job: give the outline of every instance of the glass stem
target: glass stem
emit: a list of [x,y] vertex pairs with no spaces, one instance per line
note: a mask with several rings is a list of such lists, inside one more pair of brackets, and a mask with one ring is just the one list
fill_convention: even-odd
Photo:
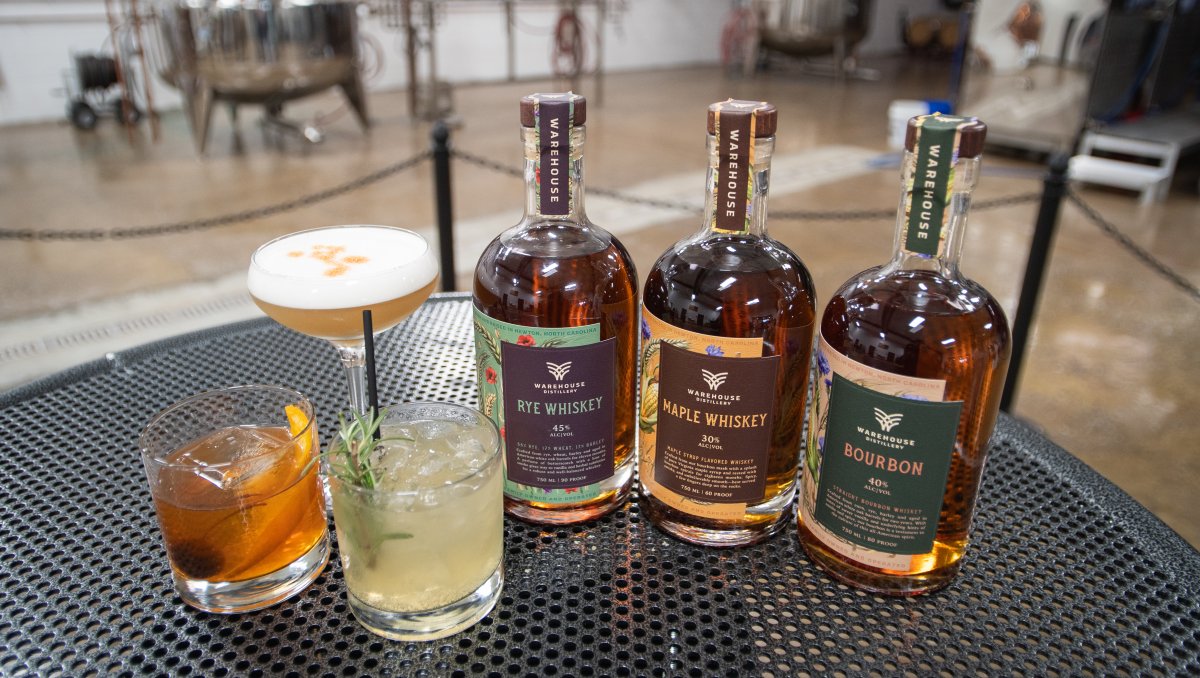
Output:
[[336,346],[346,374],[350,405],[353,411],[365,415],[369,406],[367,394],[366,373],[366,351],[364,346]]

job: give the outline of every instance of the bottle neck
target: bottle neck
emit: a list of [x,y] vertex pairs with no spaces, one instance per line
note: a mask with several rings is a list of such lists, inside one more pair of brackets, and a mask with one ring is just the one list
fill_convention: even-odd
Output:
[[704,226],[700,234],[723,234],[765,237],[767,220],[767,199],[769,187],[770,166],[775,137],[760,137],[754,140],[750,154],[752,158],[749,162],[749,184],[743,192],[735,175],[738,169],[733,163],[745,161],[741,158],[722,160],[717,137],[710,134],[708,138],[709,167],[707,173],[708,191],[705,206]]
[[583,177],[583,149],[585,138],[584,127],[578,126],[570,129],[569,144],[565,138],[560,147],[544,150],[536,128],[522,128],[525,156],[524,176],[526,187],[525,219],[544,219],[585,224]]
[[903,161],[900,204],[898,208],[893,258],[886,267],[891,270],[921,270],[936,271],[947,277],[957,277],[971,195],[976,185],[980,166],[980,157],[960,158],[948,166],[948,172],[938,173],[928,161],[920,168],[918,153],[906,150]]

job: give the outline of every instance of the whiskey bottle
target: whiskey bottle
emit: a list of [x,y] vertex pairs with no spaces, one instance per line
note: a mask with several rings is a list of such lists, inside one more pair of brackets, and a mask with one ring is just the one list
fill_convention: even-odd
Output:
[[986,290],[960,273],[959,262],[971,193],[976,184],[986,127],[975,119],[934,114],[909,121],[894,254],[889,262],[853,277],[835,293],[824,311],[818,345],[818,378],[811,407],[799,515],[800,540],[812,560],[839,580],[880,594],[913,595],[945,587],[960,570],[1010,353],[1009,329],[1002,308]]
[[630,491],[634,460],[635,375],[637,348],[637,275],[629,254],[616,238],[590,221],[584,212],[583,157],[586,98],[569,94],[534,94],[520,100],[520,112],[525,155],[526,209],[521,221],[492,240],[475,266],[473,297],[476,362],[480,409],[498,424],[505,449],[505,509],[511,515],[534,523],[567,524],[596,518],[621,506]]
[[815,318],[813,280],[794,252],[767,235],[767,193],[778,111],[769,103],[730,100],[708,108],[708,192],[703,229],[669,248],[651,269],[643,294],[639,466],[642,510],[655,526],[687,542],[728,547],[762,541],[791,521]]

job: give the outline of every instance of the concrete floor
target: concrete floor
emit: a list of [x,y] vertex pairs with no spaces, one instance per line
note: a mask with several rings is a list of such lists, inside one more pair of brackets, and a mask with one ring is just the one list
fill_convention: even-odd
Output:
[[[1193,349],[1200,340],[1200,306],[1131,257],[1072,207],[1065,205],[1015,412],[1129,492],[1195,545],[1200,545],[1200,513],[1193,489],[1199,485],[1200,366]],[[384,223],[411,227],[434,238],[429,164],[360,190],[283,214],[187,234],[117,241],[0,242],[0,388],[155,338],[257,314],[242,289],[249,255],[257,245],[281,233],[332,223]],[[218,110],[206,159],[197,158],[181,115],[165,114],[162,141],[154,145],[143,131],[132,144],[110,120],[89,134],[55,124],[0,129],[0,222],[3,228],[88,229],[150,225],[218,215],[292,199],[358,177],[429,148],[429,125],[410,121],[402,94],[386,93],[369,98],[374,128],[364,136],[347,115],[330,125],[322,146],[268,148],[248,108],[241,117],[243,149],[236,152],[229,122]],[[749,80],[727,80],[714,68],[612,74],[605,80],[605,102],[588,106],[587,185],[700,206],[703,196],[705,107],[727,97],[771,100],[781,111],[770,202],[773,211],[895,209],[898,171],[885,163],[886,109],[892,99],[933,97],[942,93],[947,75],[939,64],[890,63],[879,82],[834,83],[785,70]],[[1086,200],[1133,239],[1195,282],[1200,281],[1200,205],[1192,186],[1178,185],[1167,201],[1142,208],[1133,194],[1079,187]],[[823,303],[848,276],[889,257],[894,220],[776,220],[769,230],[806,260]],[[1013,318],[1036,206],[1027,203],[972,212],[962,268],[994,293]],[[454,165],[457,279],[462,290],[485,241],[518,219],[523,198],[519,179],[458,160]],[[553,82],[458,87],[455,148],[520,168],[517,99],[524,93],[556,89]],[[622,238],[643,273],[664,248],[699,226],[699,218],[682,211],[637,205],[590,195],[588,214]],[[976,200],[1038,192],[1041,166],[993,151],[986,158]],[[340,105],[334,96],[320,96],[288,108],[294,118],[330,112]]]

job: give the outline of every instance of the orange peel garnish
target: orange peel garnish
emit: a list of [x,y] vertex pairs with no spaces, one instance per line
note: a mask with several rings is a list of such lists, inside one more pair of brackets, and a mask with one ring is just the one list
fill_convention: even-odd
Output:
[[307,435],[302,436],[309,424],[309,418],[303,409],[297,405],[286,405],[285,412],[288,420],[289,430],[297,445],[297,459],[300,464],[306,463],[311,455],[312,448],[313,432],[308,430]]

